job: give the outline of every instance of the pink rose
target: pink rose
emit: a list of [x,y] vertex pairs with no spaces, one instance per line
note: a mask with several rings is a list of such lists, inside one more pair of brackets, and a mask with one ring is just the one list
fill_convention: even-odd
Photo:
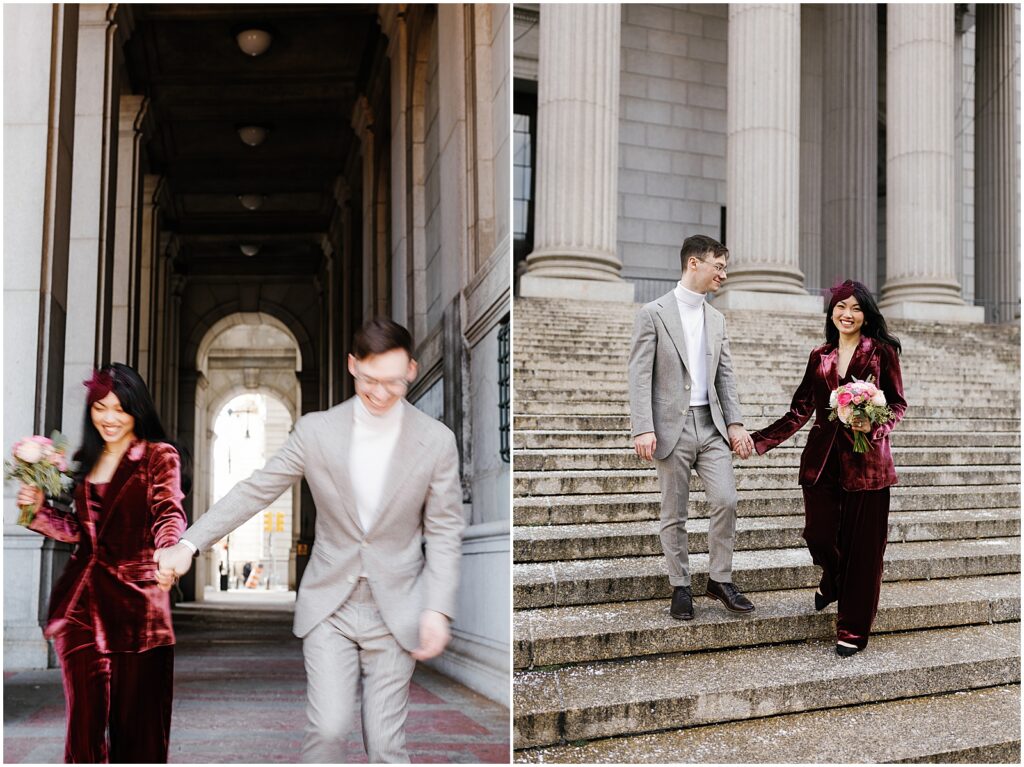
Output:
[[40,461],[44,455],[44,450],[42,445],[34,440],[29,439],[21,442],[14,447],[14,454],[16,458],[26,463],[34,464]]
[[849,391],[844,389],[845,390],[840,391],[837,398],[837,404],[841,407],[849,406],[853,399],[853,395]]

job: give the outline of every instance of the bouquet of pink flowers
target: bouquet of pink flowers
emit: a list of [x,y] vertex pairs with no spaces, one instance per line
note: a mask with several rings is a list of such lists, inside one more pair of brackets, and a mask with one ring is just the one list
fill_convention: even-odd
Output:
[[[831,393],[829,405],[833,409],[829,416],[830,421],[837,419],[849,427],[850,421],[856,417],[866,418],[871,424],[885,424],[893,418],[892,410],[888,407],[884,393],[873,382],[873,376],[869,376],[867,381],[856,380],[852,383],[841,386]],[[854,453],[865,453],[873,448],[864,433],[854,430]]]
[[[66,455],[67,449],[67,442],[60,433],[55,431],[50,438],[35,435],[23,438],[12,447],[12,460],[5,463],[5,480],[16,479],[28,485],[42,489],[48,496],[58,496],[67,486],[68,466]],[[36,511],[36,507],[20,507],[22,512],[18,520],[19,525],[26,526],[30,524]]]

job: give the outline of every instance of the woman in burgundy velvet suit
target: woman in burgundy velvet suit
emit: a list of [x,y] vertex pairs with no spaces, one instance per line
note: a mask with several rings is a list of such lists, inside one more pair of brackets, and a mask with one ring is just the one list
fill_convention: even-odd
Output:
[[44,497],[40,489],[22,485],[18,495],[18,505],[41,504],[29,528],[52,538],[77,545],[66,568],[52,591],[45,634],[55,639],[67,703],[66,762],[166,763],[171,713],[174,635],[171,621],[169,595],[158,588],[153,550],[175,544],[185,528],[180,454],[166,437],[145,384],[132,368],[115,363],[95,373],[86,384],[88,390],[83,445],[73,458],[79,462],[73,491],[73,511],[64,511]]
[[[812,350],[804,376],[794,396],[789,412],[766,428],[752,434],[757,454],[762,454],[790,438],[812,415],[816,416],[801,457],[799,481],[802,486],[805,504],[805,538],[813,560],[824,571],[814,601],[818,611],[838,600],[837,641],[836,652],[845,658],[865,648],[878,605],[889,508],[889,487],[898,481],[890,450],[889,433],[903,417],[906,410],[899,359],[900,341],[890,334],[869,290],[862,283],[847,281],[832,291],[825,327],[826,343]],[[838,421],[829,421],[831,391],[854,379],[867,380],[871,375],[885,396],[894,418],[884,425],[874,425],[856,418],[849,427],[868,435],[872,449],[865,453],[853,452],[853,432]]]

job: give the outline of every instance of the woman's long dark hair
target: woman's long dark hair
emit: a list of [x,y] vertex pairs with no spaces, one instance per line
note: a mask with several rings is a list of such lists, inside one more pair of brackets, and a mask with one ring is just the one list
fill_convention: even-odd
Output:
[[[862,283],[855,281],[851,281],[853,285],[853,296],[857,301],[864,316],[864,322],[861,328],[861,334],[894,347],[899,354],[902,350],[901,343],[898,338],[889,332],[886,322],[877,305],[869,289]],[[832,307],[826,310],[825,329],[826,342],[834,347],[838,345],[839,337],[839,331],[832,319]]]
[[[189,453],[169,438],[160,420],[146,384],[134,369],[124,364],[113,363],[100,369],[100,373],[109,375],[113,385],[111,390],[118,399],[124,412],[134,418],[134,433],[137,438],[156,443],[160,442],[172,445],[179,454],[181,466],[181,489],[186,496],[191,488],[191,457]],[[82,481],[94,467],[105,447],[104,441],[92,422],[91,413],[92,403],[87,402],[84,420],[82,445],[74,455],[74,460],[79,463],[74,477],[76,483]]]

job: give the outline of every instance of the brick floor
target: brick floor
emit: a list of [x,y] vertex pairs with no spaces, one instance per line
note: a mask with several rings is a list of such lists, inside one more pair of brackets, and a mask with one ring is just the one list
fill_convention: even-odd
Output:
[[[176,615],[178,642],[175,663],[175,691],[170,750],[171,763],[286,763],[298,761],[304,723],[305,678],[300,642],[290,634],[288,618],[278,614],[262,622],[250,619],[239,622],[229,615],[214,621]],[[411,760],[422,763],[509,763],[509,710],[422,665],[418,667],[413,679],[407,734]],[[57,763],[63,760],[64,710],[59,670],[4,673],[4,763]],[[358,727],[347,740],[346,762],[366,763]]]

